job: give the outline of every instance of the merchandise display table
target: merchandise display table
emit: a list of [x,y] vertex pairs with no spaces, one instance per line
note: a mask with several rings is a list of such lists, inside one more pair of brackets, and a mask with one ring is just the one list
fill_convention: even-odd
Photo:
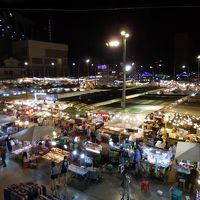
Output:
[[72,164],[71,163],[68,167],[68,170],[76,174],[82,176],[84,176],[90,171],[86,168],[80,167],[76,165]]

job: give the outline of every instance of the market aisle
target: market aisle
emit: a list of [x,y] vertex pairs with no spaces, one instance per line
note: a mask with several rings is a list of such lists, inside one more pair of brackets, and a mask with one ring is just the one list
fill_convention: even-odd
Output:
[[[100,182],[94,183],[90,183],[83,181],[76,180],[71,184],[69,186],[69,194],[75,197],[74,200],[120,200],[121,196],[121,192],[122,190],[120,185],[121,183],[121,176],[114,172],[112,175],[103,173],[103,178]],[[46,185],[49,192],[49,178],[50,168],[48,162],[42,160],[39,164],[39,169],[22,169],[20,165],[11,159],[7,159],[7,168],[0,167],[0,178],[1,182],[0,187],[0,199],[3,200],[3,192],[4,188],[8,186],[16,183],[25,182],[31,182],[29,181],[35,182]],[[140,191],[140,183],[132,179],[131,183],[131,187],[132,195],[134,200],[164,200],[168,199],[169,195],[169,186],[165,185],[151,184],[150,182],[150,192],[144,193]],[[65,196],[66,192],[64,187],[60,187],[58,191],[61,197]],[[162,190],[164,193],[163,197],[159,197],[156,192],[158,190]]]

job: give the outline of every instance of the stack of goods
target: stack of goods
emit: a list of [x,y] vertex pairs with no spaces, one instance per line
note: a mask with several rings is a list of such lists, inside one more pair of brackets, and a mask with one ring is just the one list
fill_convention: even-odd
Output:
[[69,157],[70,155],[71,154],[67,151],[57,148],[52,148],[51,151],[46,154],[47,155],[42,156],[42,158],[53,161],[57,163],[63,162],[61,161],[64,159],[64,155],[65,156]]
[[44,186],[40,186],[37,184],[30,182],[31,183],[26,183],[14,184],[4,189],[4,200],[32,200],[36,198],[40,195],[44,194],[45,196],[46,192],[46,187]]

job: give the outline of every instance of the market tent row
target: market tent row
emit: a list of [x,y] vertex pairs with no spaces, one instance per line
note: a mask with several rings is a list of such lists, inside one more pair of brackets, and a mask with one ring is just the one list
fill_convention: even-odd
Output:
[[32,126],[32,127],[25,129],[13,135],[12,134],[12,138],[21,140],[26,141],[32,141],[43,140],[44,138],[48,138],[48,135],[50,139],[51,138],[56,134],[59,134],[60,132],[59,130],[54,128],[43,126]]
[[200,160],[200,144],[196,143],[182,142],[178,142],[176,152],[176,156],[174,157],[178,160],[189,160],[193,162],[199,162]]

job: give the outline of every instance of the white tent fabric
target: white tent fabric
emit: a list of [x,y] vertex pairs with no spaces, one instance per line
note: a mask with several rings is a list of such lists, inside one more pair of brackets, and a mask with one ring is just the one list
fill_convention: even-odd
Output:
[[2,125],[10,123],[15,121],[17,119],[13,116],[4,115],[0,115],[0,125]]
[[182,142],[178,142],[176,150],[176,154],[175,158],[178,160],[189,160],[193,162],[199,162],[200,160],[200,144],[196,143]]
[[25,141],[30,141],[43,140],[45,136],[46,138],[48,135],[51,139],[53,136],[53,131],[57,132],[58,134],[59,132],[59,130],[54,128],[43,126],[32,126],[32,127],[25,129],[17,133],[12,135],[12,139],[13,138]]

